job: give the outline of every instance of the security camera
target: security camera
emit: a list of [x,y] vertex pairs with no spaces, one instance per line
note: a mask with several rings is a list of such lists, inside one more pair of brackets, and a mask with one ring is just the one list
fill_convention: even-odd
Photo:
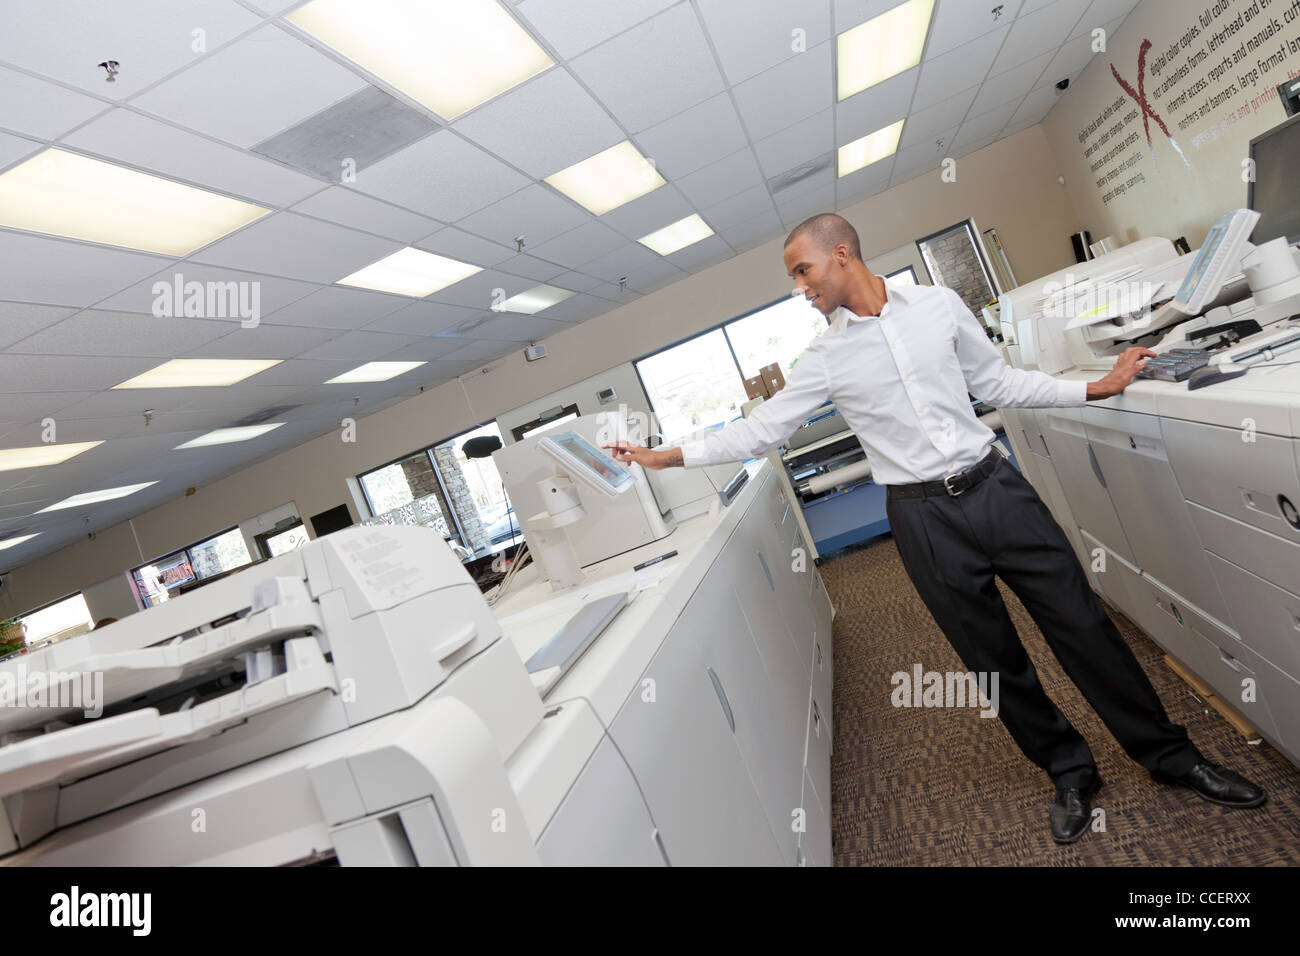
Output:
[[1055,84],[1055,87],[1058,92],[1064,92],[1068,87],[1070,82],[1069,78],[1063,78]]

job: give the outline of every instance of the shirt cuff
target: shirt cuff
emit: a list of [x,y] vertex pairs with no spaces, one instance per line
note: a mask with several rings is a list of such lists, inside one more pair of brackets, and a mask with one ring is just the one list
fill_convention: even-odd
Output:
[[678,446],[682,456],[683,467],[696,467],[711,463],[707,459],[705,440],[699,440],[682,443]]
[[1058,406],[1065,407],[1086,405],[1087,401],[1087,382],[1083,380],[1058,380]]

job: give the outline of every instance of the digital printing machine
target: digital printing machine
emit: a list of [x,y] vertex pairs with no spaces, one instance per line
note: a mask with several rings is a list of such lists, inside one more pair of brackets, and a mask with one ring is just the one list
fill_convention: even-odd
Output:
[[1123,394],[1078,408],[1002,409],[1006,430],[1024,471],[1069,537],[1094,587],[1293,762],[1300,763],[1300,386],[1300,253],[1280,237],[1253,249],[1246,240],[1259,214],[1240,209],[1217,220],[1201,250],[1180,257],[1168,239],[1148,238],[1012,290],[1000,302],[1008,362],[1072,379],[1093,379],[1130,345],[1144,345],[1159,354]]
[[[816,569],[789,562],[803,539],[788,521],[790,508],[765,463],[753,463],[724,485],[713,469],[678,470],[655,492],[645,473],[569,443],[587,456],[542,458],[548,482],[571,477],[587,519],[570,525],[580,543],[608,529],[611,503],[625,504],[656,528],[633,541],[605,533],[606,548],[587,548],[579,582],[563,587],[526,567],[506,601],[491,607],[438,532],[427,528],[380,525],[345,529],[102,628],[0,664],[0,865],[282,865],[337,861],[345,865],[429,865],[829,863],[830,603]],[[594,493],[579,472],[590,464],[627,493]],[[579,418],[570,426],[585,433],[596,426]],[[529,544],[544,550],[527,521]],[[665,544],[681,553],[664,562]]]

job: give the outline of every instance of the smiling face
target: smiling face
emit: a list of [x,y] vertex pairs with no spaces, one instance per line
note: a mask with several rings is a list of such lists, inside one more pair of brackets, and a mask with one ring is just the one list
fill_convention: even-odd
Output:
[[802,295],[824,315],[828,316],[842,305],[846,296],[849,277],[848,264],[851,258],[847,245],[841,244],[829,249],[822,248],[812,235],[805,234],[797,237],[784,248],[784,260],[788,273],[795,281],[795,294]]

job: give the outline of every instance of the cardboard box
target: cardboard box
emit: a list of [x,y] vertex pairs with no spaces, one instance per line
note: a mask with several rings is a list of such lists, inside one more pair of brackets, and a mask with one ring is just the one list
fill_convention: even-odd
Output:
[[769,398],[773,396],[783,388],[786,383],[779,363],[773,363],[761,368],[760,373]]
[[749,399],[760,398],[767,398],[771,396],[765,382],[765,376],[761,375],[744,379],[744,383],[747,395]]

